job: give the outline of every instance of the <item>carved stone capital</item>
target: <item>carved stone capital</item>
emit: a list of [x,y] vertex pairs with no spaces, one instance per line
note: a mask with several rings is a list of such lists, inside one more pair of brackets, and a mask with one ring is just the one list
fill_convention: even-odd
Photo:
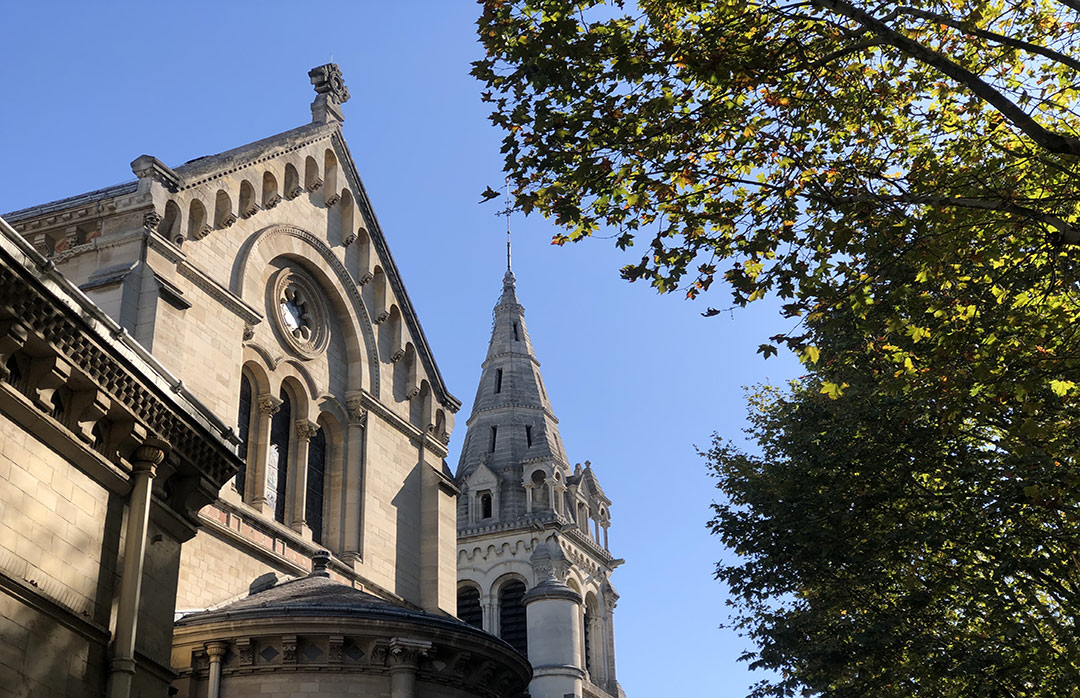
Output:
[[342,241],[343,246],[347,248],[357,241],[357,237],[356,233],[349,233]]
[[143,221],[143,227],[148,231],[155,231],[163,218],[155,211],[151,211],[144,214]]
[[255,329],[254,325],[247,324],[245,323],[243,331],[243,341],[249,341],[253,338],[255,333]]
[[416,397],[420,394],[420,386],[414,386],[409,390],[405,396],[407,400],[411,400]]
[[300,195],[303,191],[302,187],[298,184],[293,187],[285,191],[285,195],[289,200],[294,199]]
[[432,642],[396,637],[391,639],[388,654],[390,668],[405,668],[414,669],[418,668],[419,662],[432,648]]
[[258,405],[260,413],[266,416],[274,416],[283,404],[282,400],[281,400],[268,394],[258,396]]
[[373,322],[376,324],[380,324],[389,318],[390,314],[388,310],[383,310],[374,318]]
[[319,424],[306,420],[298,420],[295,424],[295,428],[296,438],[300,441],[308,441],[316,435],[319,429]]
[[224,642],[210,642],[205,644],[206,653],[212,662],[221,660],[226,654],[228,650],[228,644]]
[[205,238],[212,231],[212,227],[208,223],[204,223],[200,228],[193,233],[194,239],[199,240]]
[[325,204],[328,208],[332,207],[341,200],[340,193],[335,192],[326,197]]
[[133,464],[149,466],[155,467],[161,464],[170,449],[168,443],[155,439],[151,438],[146,440],[134,449],[130,459]]
[[221,222],[221,228],[227,228],[233,225],[237,220],[237,218],[234,214],[230,213],[225,216]]
[[274,208],[282,200],[281,196],[275,193],[268,198],[264,203],[263,207],[268,210]]
[[392,353],[390,357],[390,361],[395,363],[404,357],[406,352],[405,352],[404,348],[398,348]]
[[308,188],[310,192],[314,192],[318,190],[322,186],[323,182],[323,178],[315,178],[314,180]]
[[259,210],[259,206],[253,203],[241,212],[241,216],[246,219],[251,217],[255,215]]
[[352,398],[347,400],[346,405],[350,424],[356,425],[365,428],[368,415],[368,411],[364,409],[360,398]]
[[358,286],[362,286],[368,283],[374,279],[373,275],[370,271],[366,271],[365,273],[361,275],[357,282]]

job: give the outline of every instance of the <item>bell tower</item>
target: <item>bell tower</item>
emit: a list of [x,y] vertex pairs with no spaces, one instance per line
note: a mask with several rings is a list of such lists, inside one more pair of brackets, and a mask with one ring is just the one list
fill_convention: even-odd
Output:
[[535,673],[529,691],[532,698],[563,698],[568,695],[618,698],[624,695],[616,680],[613,623],[613,613],[618,597],[610,582],[610,574],[623,561],[612,556],[607,546],[611,502],[604,494],[590,464],[570,466],[525,321],[525,311],[517,296],[515,276],[508,266],[493,314],[492,331],[455,479],[462,492],[458,504],[458,616],[502,638],[528,657]]

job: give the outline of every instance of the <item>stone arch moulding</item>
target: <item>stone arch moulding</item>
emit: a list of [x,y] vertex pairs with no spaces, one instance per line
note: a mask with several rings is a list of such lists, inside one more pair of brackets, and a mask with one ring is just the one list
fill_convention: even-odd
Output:
[[230,290],[242,299],[262,299],[263,288],[250,288],[254,281],[248,273],[261,253],[265,264],[280,256],[289,256],[308,260],[313,263],[305,269],[318,279],[322,276],[322,280],[352,306],[353,312],[344,314],[350,326],[346,327],[345,342],[350,362],[362,362],[367,370],[367,386],[351,383],[359,378],[359,372],[350,374],[349,390],[367,389],[374,396],[381,398],[378,351],[372,321],[355,282],[344,265],[324,242],[308,231],[290,225],[274,225],[259,231],[245,242],[234,263],[230,281]]

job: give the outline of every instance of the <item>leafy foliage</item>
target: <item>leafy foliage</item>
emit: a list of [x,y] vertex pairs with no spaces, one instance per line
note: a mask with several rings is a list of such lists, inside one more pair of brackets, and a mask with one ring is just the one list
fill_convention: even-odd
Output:
[[[844,376],[813,376],[784,393],[768,388],[754,395],[751,433],[761,448],[761,455],[749,455],[717,439],[706,455],[728,502],[716,505],[711,527],[740,557],[736,563],[718,565],[717,576],[730,586],[737,627],[756,642],[759,649],[746,655],[755,668],[774,669],[778,677],[755,685],[752,697],[811,695],[860,698],[1076,696],[1080,680],[1080,567],[1076,555],[1080,526],[1074,494],[1079,476],[1071,465],[1050,459],[1037,449],[1010,452],[995,448],[993,431],[971,425],[962,430],[941,428],[947,421],[937,405],[916,404],[906,395],[885,396],[861,382],[867,374],[845,370]],[[820,391],[825,379],[853,381],[835,400]]]
[[560,226],[559,245],[614,228],[620,248],[644,247],[640,262],[623,268],[624,277],[695,298],[723,279],[737,307],[774,293],[793,325],[758,349],[768,358],[781,344],[799,353],[810,375],[790,392],[757,401],[752,434],[764,450],[757,458],[717,442],[707,454],[731,503],[718,508],[713,528],[749,562],[718,569],[737,594],[737,619],[759,646],[755,663],[782,671],[780,680],[759,685],[757,695],[791,695],[802,690],[833,696],[1069,696],[1077,685],[1076,622],[1077,431],[1080,403],[1080,226],[1079,1],[1069,0],[911,0],[902,4],[831,0],[641,0],[636,5],[596,0],[486,0],[478,31],[488,56],[474,65],[504,139],[505,166],[519,207],[552,217]]

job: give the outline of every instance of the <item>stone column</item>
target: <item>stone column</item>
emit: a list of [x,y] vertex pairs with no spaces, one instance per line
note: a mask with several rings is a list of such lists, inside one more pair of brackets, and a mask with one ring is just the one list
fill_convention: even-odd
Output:
[[530,480],[523,483],[526,494],[526,514],[532,513],[533,509],[533,489],[534,485]]
[[117,606],[108,693],[109,698],[129,698],[136,665],[134,655],[136,641],[138,614],[144,565],[152,483],[158,466],[163,460],[169,448],[165,442],[148,438],[132,455],[131,491],[129,495],[127,524],[124,548],[124,560]]
[[530,695],[540,698],[570,696],[581,696],[585,671],[579,664],[583,646],[580,609],[582,602],[582,596],[564,583],[569,564],[557,541],[553,539],[536,546],[530,560],[536,577],[542,580],[524,595],[528,636],[528,657],[534,671],[529,688]]
[[426,655],[432,646],[432,642],[403,638],[391,638],[388,655],[391,683],[391,698],[418,698],[417,679],[418,666],[420,658]]
[[256,414],[257,423],[252,430],[255,436],[254,445],[254,458],[250,459],[254,466],[254,472],[248,474],[248,483],[246,488],[250,493],[250,499],[252,506],[262,513],[267,514],[272,518],[274,512],[269,507],[266,490],[268,458],[272,418],[283,404],[281,400],[269,394],[260,394],[257,400],[258,408]]
[[364,480],[366,428],[368,413],[362,406],[362,400],[358,392],[347,396],[346,405],[349,417],[343,479],[343,520],[341,545],[344,559],[355,564],[362,557],[361,540],[362,508]]
[[289,482],[287,488],[290,500],[289,504],[291,528],[306,538],[311,540],[311,533],[306,524],[306,490],[307,472],[310,440],[318,430],[318,425],[308,420],[304,419],[295,422],[294,427],[295,441],[293,461],[288,471]]
[[221,675],[222,667],[222,660],[227,651],[228,647],[227,643],[221,642],[212,642],[205,645],[206,651],[209,658],[209,672],[207,698],[219,698],[220,694]]

